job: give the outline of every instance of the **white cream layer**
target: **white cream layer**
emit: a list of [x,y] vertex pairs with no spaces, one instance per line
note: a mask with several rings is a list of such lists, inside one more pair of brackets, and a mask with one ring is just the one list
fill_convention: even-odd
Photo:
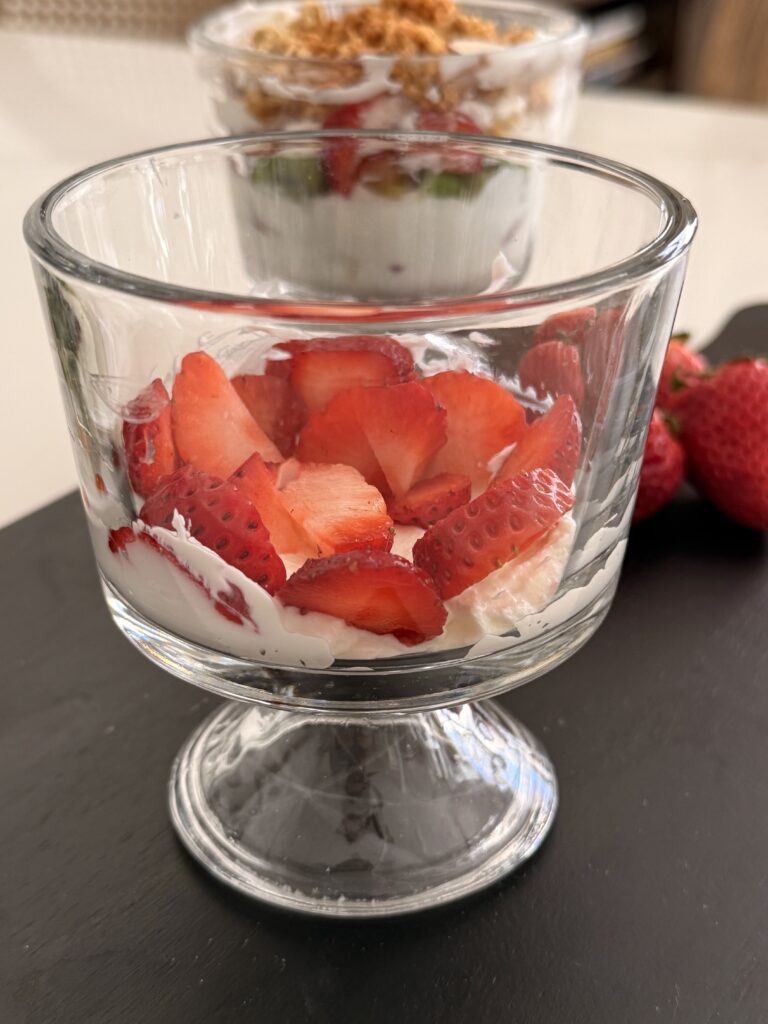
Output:
[[[108,547],[109,530],[93,518],[89,519],[97,560],[104,575],[129,603],[153,622],[201,645],[249,660],[299,667],[326,668],[336,659],[366,660],[454,649],[493,641],[545,606],[556,593],[569,558],[575,530],[573,519],[567,515],[544,539],[521,556],[445,603],[449,616],[441,636],[418,646],[405,646],[391,636],[381,636],[352,627],[332,616],[284,607],[250,579],[191,537],[181,517],[176,515],[172,529],[149,527],[137,521],[134,532],[144,531],[169,550],[211,594],[225,593],[235,587],[242,593],[252,622],[239,625],[218,614],[206,593],[171,562],[148,544],[134,543],[116,555]],[[418,528],[398,527],[394,551],[407,557],[421,532]]]
[[358,185],[349,197],[331,193],[298,200],[275,189],[264,189],[233,172],[231,184],[237,219],[253,229],[242,232],[241,245],[246,268],[263,292],[268,282],[282,281],[310,295],[347,295],[374,300],[473,294],[499,286],[496,276],[501,254],[508,272],[505,286],[510,286],[523,274],[529,257],[532,208],[531,178],[514,167],[502,167],[486,181],[478,194],[460,198],[435,197],[420,189],[388,200]]

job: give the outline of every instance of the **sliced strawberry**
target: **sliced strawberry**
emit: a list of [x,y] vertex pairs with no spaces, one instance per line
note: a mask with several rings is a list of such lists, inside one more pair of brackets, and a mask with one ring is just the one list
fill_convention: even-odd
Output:
[[418,115],[416,121],[416,130],[423,131],[441,132],[478,135],[484,135],[483,131],[471,117],[458,111],[449,112],[437,110],[423,110]]
[[621,356],[623,334],[625,318],[625,309],[620,306],[608,308],[599,313],[594,323],[585,330],[581,350],[581,356],[585,386],[586,402],[585,412],[591,412],[595,422],[602,422],[608,409]]
[[348,138],[333,138],[326,143],[324,154],[324,162],[327,177],[333,191],[343,196],[349,196],[355,187],[359,162],[359,145],[356,139]]
[[[350,195],[357,181],[357,174],[360,161],[359,142],[353,138],[332,138],[326,142],[323,154],[323,160],[327,177],[333,191],[345,196]],[[363,102],[340,107],[332,111],[323,122],[323,129],[354,129],[362,127],[362,115],[370,101]]]
[[241,400],[253,417],[285,458],[293,454],[297,434],[305,422],[307,413],[304,404],[289,382],[273,375],[248,374],[232,377],[232,384]]
[[347,335],[335,337],[317,337],[291,340],[277,343],[271,350],[265,373],[289,379],[293,366],[292,357],[308,351],[374,351],[388,357],[394,365],[397,377],[402,381],[410,380],[414,375],[414,362],[410,350],[391,336],[383,335]]
[[[323,121],[324,130],[341,129],[369,129],[382,131],[397,128],[401,122],[403,114],[402,102],[391,94],[382,93],[366,100],[336,108]],[[364,149],[357,139],[335,138],[325,144],[323,159],[327,178],[333,190],[343,195],[349,195],[359,180],[361,168],[371,156],[363,157]]]
[[527,351],[521,360],[518,369],[518,375],[521,385],[525,388],[532,388],[539,398],[554,397],[569,393],[578,409],[582,406],[585,389],[579,353],[574,346],[560,341],[550,340],[536,345]]
[[173,551],[145,532],[135,533],[131,527],[124,526],[110,532],[108,542],[110,550],[116,555],[129,556],[129,545],[136,543],[145,545],[164,558],[191,582],[201,590],[212,602],[214,609],[226,619],[239,625],[247,621],[254,625],[242,592],[234,584],[228,584],[228,589],[219,593],[214,597],[202,580],[195,576],[176,556]]
[[553,340],[580,344],[584,339],[586,334],[593,326],[597,317],[596,307],[588,306],[555,314],[549,317],[538,326],[533,334],[536,344]]
[[356,627],[378,634],[392,634],[405,645],[415,645],[437,636],[442,630],[447,614],[428,575],[405,559],[387,552],[377,551],[350,551],[325,558],[307,561],[288,581],[277,596],[284,604],[297,607],[303,612],[313,611],[335,616]]
[[285,582],[285,568],[273,545],[260,515],[249,499],[233,484],[187,464],[165,478],[161,485],[144,504],[139,517],[149,525],[170,527],[175,510],[187,521],[192,536],[272,594]]
[[[415,126],[418,131],[455,133],[473,135],[484,135],[483,130],[468,116],[458,111],[448,112],[436,110],[424,110],[418,114]],[[430,147],[442,157],[442,170],[457,174],[473,174],[482,169],[483,159],[481,154],[468,151],[459,146],[449,147],[443,143],[440,147]]]
[[299,436],[296,452],[298,458],[305,462],[332,464],[340,463],[351,466],[358,470],[367,481],[380,490],[386,487],[386,481],[375,455],[361,427],[358,417],[359,404],[357,399],[358,389],[339,393],[324,409],[310,415]]
[[371,336],[313,339],[299,350],[293,342],[293,356],[290,362],[289,380],[311,412],[323,408],[339,392],[358,386],[367,387],[401,383],[413,379],[414,365],[410,352],[392,338]]
[[247,497],[260,514],[274,546],[279,552],[294,553],[301,553],[307,556],[316,553],[311,540],[290,513],[277,486],[275,473],[267,466],[261,456],[256,451],[229,479]]
[[437,522],[454,510],[469,501],[471,497],[471,482],[469,477],[460,474],[442,473],[428,480],[415,484],[406,494],[390,503],[389,510],[395,522],[408,525],[416,525],[426,528]]
[[423,384],[447,413],[447,440],[430,465],[429,475],[437,475],[445,472],[462,474],[469,477],[475,488],[486,487],[491,475],[487,465],[491,457],[520,438],[525,430],[525,414],[523,408],[509,392],[495,381],[463,370],[448,371],[424,378]]
[[184,357],[181,370],[177,375],[173,386],[172,417],[173,433],[179,455],[186,462],[192,463],[201,471],[225,478],[237,469],[254,451],[258,451],[266,461],[280,461],[282,457],[276,446],[253,418],[219,365],[207,353],[195,352]]
[[358,402],[358,419],[393,494],[400,497],[422,476],[426,467],[446,441],[446,414],[423,383],[410,382],[394,386],[353,390]]
[[427,531],[415,544],[413,550],[414,564],[425,570],[434,581],[440,595],[445,599],[455,596],[514,558],[550,529],[574,505],[570,490],[551,469],[536,469],[499,484],[495,484],[473,501],[453,512]]
[[506,459],[494,479],[494,485],[523,473],[537,468],[552,469],[568,487],[572,484],[581,452],[582,433],[580,416],[570,395],[561,395],[548,412],[532,423]]
[[344,129],[353,129],[363,127],[362,122],[363,114],[374,100],[368,99],[359,102],[346,104],[335,108],[327,114],[322,126],[324,130],[335,128]]
[[[291,477],[282,487],[280,494],[285,507],[313,543],[314,553],[325,555],[361,548],[391,549],[393,537],[393,525],[380,492],[366,482],[362,475],[353,467],[344,465],[327,465],[297,462]],[[280,476],[286,476],[281,467]]]
[[292,368],[292,355],[310,348],[312,340],[297,340],[277,343],[271,350],[265,368],[265,375],[289,381]]
[[162,477],[172,472],[178,464],[178,460],[172,432],[170,398],[161,380],[155,379],[128,405],[122,431],[128,473],[132,489],[143,497],[148,496],[155,488]]
[[386,487],[396,495],[403,495],[421,475],[429,461],[445,441],[445,413],[421,382],[408,382],[387,387],[353,388],[336,395],[324,409],[311,415],[299,439],[297,453],[300,460],[352,465],[372,484],[380,490]]

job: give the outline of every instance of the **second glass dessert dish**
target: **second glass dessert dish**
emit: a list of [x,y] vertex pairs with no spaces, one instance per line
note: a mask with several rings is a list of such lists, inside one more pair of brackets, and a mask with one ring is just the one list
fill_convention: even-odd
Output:
[[572,12],[522,0],[475,0],[466,4],[447,0],[335,0],[325,3],[281,1],[237,4],[212,12],[190,31],[189,42],[205,87],[212,129],[217,133],[333,128],[438,130],[562,143],[568,134],[581,78],[581,64],[587,40],[586,24]]
[[[444,903],[490,884],[529,857],[547,834],[558,802],[555,771],[537,741],[489,698],[554,668],[587,641],[605,617],[617,586],[656,383],[674,318],[696,220],[690,205],[672,189],[636,171],[582,154],[530,144],[435,135],[351,132],[242,137],[171,147],[112,161],[58,184],[29,211],[25,225],[59,369],[85,509],[106,599],[117,626],[152,661],[181,678],[231,699],[187,741],[174,766],[170,791],[171,818],[184,844],[214,875],[241,891],[287,908],[338,917],[391,915]],[[280,173],[257,176],[247,211],[231,188],[233,175],[262,161],[322,159],[330,144],[374,150],[407,179],[426,151],[438,166],[471,166],[484,177],[479,191],[437,196],[415,187],[409,192],[411,231],[393,209],[403,196],[356,190],[345,196],[344,224],[361,223],[352,274],[348,233],[319,218],[311,189],[287,194]],[[380,274],[380,251],[400,269]]]

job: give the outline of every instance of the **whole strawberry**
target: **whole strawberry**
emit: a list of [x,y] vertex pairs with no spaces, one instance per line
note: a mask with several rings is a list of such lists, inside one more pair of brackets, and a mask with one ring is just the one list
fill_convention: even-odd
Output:
[[761,359],[741,359],[723,365],[691,389],[679,414],[682,442],[687,456],[690,478],[700,492],[724,513],[743,525],[760,530],[768,530],[768,362]]
[[645,447],[633,520],[637,522],[648,517],[668,503],[675,495],[684,479],[685,471],[685,457],[683,447],[670,430],[662,415],[654,409]]
[[684,392],[698,382],[698,377],[709,369],[709,364],[705,357],[689,348],[686,335],[678,335],[671,338],[664,361],[656,397],[656,405],[668,412],[674,412],[679,405]]

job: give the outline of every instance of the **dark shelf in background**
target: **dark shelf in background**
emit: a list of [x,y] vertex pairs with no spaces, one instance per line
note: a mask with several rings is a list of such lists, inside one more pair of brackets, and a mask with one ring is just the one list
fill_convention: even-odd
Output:
[[574,4],[589,21],[593,34],[585,66],[585,80],[587,85],[604,88],[627,87],[666,90],[671,88],[674,80],[680,0],[582,0]]

